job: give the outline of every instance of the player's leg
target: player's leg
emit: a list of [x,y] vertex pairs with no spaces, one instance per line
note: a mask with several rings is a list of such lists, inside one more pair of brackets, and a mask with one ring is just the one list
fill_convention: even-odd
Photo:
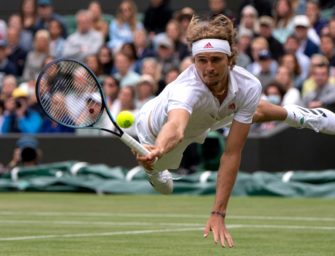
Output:
[[328,109],[320,108],[309,109],[296,105],[288,105],[283,107],[275,105],[263,100],[261,100],[254,115],[253,122],[281,121],[283,121],[292,127],[299,128],[308,128],[313,130],[317,132],[328,134],[335,135],[335,114]]

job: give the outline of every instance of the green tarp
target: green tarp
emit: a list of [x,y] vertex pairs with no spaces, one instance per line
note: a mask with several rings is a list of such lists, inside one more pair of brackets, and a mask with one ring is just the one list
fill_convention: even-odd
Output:
[[[146,175],[140,166],[130,170],[120,167],[111,167],[101,164],[97,165],[72,161],[74,162],[64,162],[37,166],[29,168],[15,168],[9,173],[2,174],[0,177],[0,191],[30,191],[85,192],[117,194],[142,194],[155,193],[146,179]],[[313,171],[299,171],[277,173],[257,172],[251,174],[242,172],[239,173],[232,195],[244,196],[257,195],[296,197],[335,197],[335,170]],[[197,172],[186,176],[180,176],[176,174],[174,194],[186,194],[203,195],[215,193],[216,173],[212,171],[198,170]]]

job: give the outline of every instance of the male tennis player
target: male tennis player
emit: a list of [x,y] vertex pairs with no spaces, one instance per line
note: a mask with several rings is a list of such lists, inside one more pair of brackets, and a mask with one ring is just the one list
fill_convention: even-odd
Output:
[[295,106],[282,108],[260,100],[262,87],[259,80],[243,68],[235,66],[236,49],[234,42],[234,29],[231,20],[223,15],[219,15],[208,21],[203,21],[196,17],[192,19],[187,32],[187,39],[191,43],[194,63],[182,73],[162,91],[160,95],[146,103],[142,108],[136,122],[136,127],[139,139],[151,153],[145,156],[137,156],[137,160],[146,168],[150,182],[157,191],[164,194],[172,193],[173,185],[172,177],[168,169],[174,169],[178,168],[184,151],[189,144],[195,142],[202,143],[211,129],[215,129],[231,124],[229,134],[227,138],[225,150],[222,156],[218,172],[215,202],[210,212],[210,216],[204,232],[205,238],[212,230],[215,242],[221,242],[221,246],[233,247],[233,241],[225,225],[225,216],[228,202],[238,171],[243,147],[252,122],[276,120],[282,120],[295,127],[308,128],[327,133],[335,133],[335,116],[332,112],[322,109],[310,110]]

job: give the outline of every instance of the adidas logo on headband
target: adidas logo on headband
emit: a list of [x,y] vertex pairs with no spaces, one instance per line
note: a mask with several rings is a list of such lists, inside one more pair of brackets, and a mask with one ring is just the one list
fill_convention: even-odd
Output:
[[209,42],[202,48],[213,48],[212,44]]

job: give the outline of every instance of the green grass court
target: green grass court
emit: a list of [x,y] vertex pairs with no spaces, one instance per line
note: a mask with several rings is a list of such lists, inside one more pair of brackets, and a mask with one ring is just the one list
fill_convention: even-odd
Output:
[[276,256],[301,255],[308,256],[335,255],[335,199],[287,199],[272,197],[235,197],[231,199],[227,223],[235,241],[235,249],[224,249],[214,243],[211,237],[204,239],[202,233],[214,196],[116,196],[112,195],[100,196],[92,194],[32,193],[1,193],[0,198],[0,256],[65,256],[158,255],[162,256],[175,255],[201,255]]

